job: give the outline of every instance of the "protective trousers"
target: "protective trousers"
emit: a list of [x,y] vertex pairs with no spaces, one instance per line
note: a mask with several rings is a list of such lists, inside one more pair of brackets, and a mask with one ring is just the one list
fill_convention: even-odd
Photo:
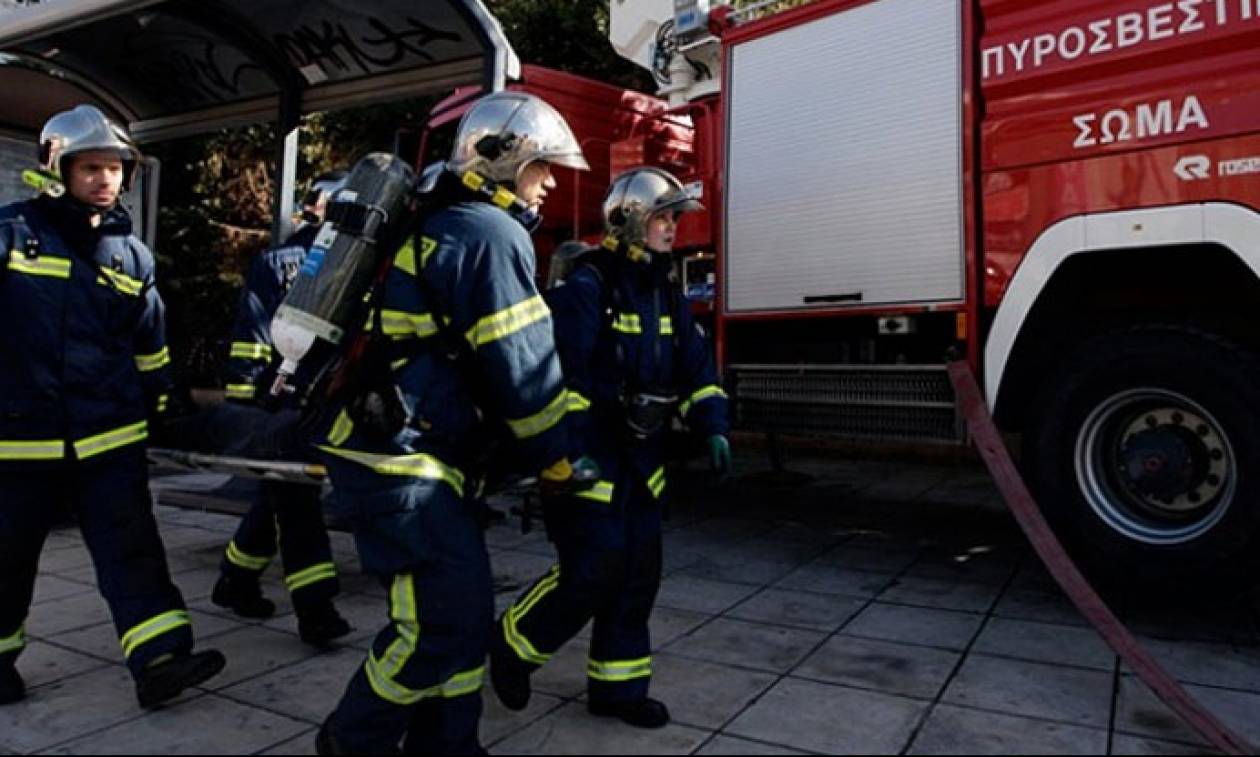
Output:
[[482,707],[480,691],[493,616],[493,592],[489,561],[482,532],[462,494],[443,480],[369,473],[356,464],[330,459],[329,466],[340,502],[351,509],[357,544],[365,570],[380,576],[388,594],[390,623],[377,634],[363,667],[353,676],[329,724],[336,739],[350,753],[373,754],[396,753],[403,737],[408,754],[470,754],[480,752],[478,728]]
[[128,667],[135,677],[149,662],[162,655],[191,652],[193,644],[191,626],[180,592],[172,583],[152,508],[143,445],[136,444],[84,461],[56,462],[41,468],[0,469],[0,660],[14,660],[24,646],[24,625],[32,597],[40,553],[58,507],[49,505],[65,501],[74,514],[95,566],[99,591],[109,605]]
[[221,568],[226,577],[256,581],[275,555],[278,546],[282,557],[286,586],[299,613],[305,609],[331,600],[339,592],[339,583],[321,508],[320,487],[312,485],[265,481],[260,483],[257,498],[244,517],[226,549]]
[[651,674],[651,648],[648,621],[660,583],[662,503],[632,471],[625,471],[616,483],[603,482],[581,496],[552,500],[545,504],[546,525],[559,554],[559,564],[528,588],[504,614],[498,630],[514,657],[531,668],[539,667],[593,618],[594,622],[587,667],[589,700],[608,703],[640,700],[647,696]]

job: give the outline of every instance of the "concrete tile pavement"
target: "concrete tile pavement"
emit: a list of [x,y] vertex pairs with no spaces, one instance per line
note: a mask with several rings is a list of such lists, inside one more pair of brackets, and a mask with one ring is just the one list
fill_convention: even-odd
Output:
[[[666,527],[666,574],[653,619],[654,695],[671,704],[675,722],[661,731],[645,732],[587,714],[583,700],[586,634],[566,646],[535,678],[535,694],[525,712],[507,713],[488,691],[481,738],[499,753],[631,753],[766,754],[829,753],[1202,753],[1200,741],[1121,666],[1029,556],[1010,518],[993,506],[991,486],[974,465],[922,466],[881,462],[808,459],[792,463],[815,478],[791,488],[776,487],[772,476],[749,475],[734,488],[708,492],[674,476],[675,514]],[[276,569],[268,574],[266,590],[282,613],[265,622],[238,619],[207,601],[223,546],[239,520],[234,516],[162,506],[157,509],[176,582],[186,591],[201,646],[222,648],[230,659],[227,671],[160,712],[139,711],[85,550],[75,530],[53,533],[43,557],[36,604],[27,625],[33,642],[18,664],[32,689],[28,701],[0,709],[0,752],[201,753],[311,754],[315,728],[336,702],[385,615],[384,593],[373,577],[361,574],[348,534],[332,534],[344,587],[340,606],[357,628],[346,644],[324,653],[302,645]],[[1260,634],[1244,623],[1187,612],[1139,618],[1152,650],[1209,708],[1260,743]],[[514,522],[494,525],[487,534],[501,607],[555,560],[542,534],[520,535]],[[762,461],[743,459],[748,470]]]

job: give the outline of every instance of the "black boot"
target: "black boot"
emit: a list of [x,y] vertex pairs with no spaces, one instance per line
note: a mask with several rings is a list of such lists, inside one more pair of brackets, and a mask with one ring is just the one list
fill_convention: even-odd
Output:
[[646,697],[642,699],[623,702],[588,702],[588,711],[594,715],[606,717],[616,717],[630,725],[641,728],[660,728],[669,723],[671,718],[667,707],[660,701]]
[[215,605],[233,610],[237,615],[248,618],[261,619],[271,617],[275,611],[274,603],[262,596],[260,586],[257,580],[242,579],[221,575],[213,590],[211,598]]
[[495,637],[492,642],[489,658],[491,684],[501,703],[509,710],[520,711],[527,707],[531,694],[530,674],[532,670],[519,660],[502,638],[501,623],[497,625]]
[[202,683],[220,672],[225,665],[225,657],[215,649],[192,654],[185,654],[160,658],[142,671],[136,682],[137,697],[142,708],[150,709],[178,696],[185,689]]
[[319,755],[343,755],[350,754],[338,742],[332,731],[331,723],[333,716],[330,714],[321,725],[316,737],[315,744],[316,753]]
[[325,646],[334,640],[350,633],[354,628],[340,615],[331,601],[327,601],[297,611],[299,635],[305,643],[320,647]]
[[25,688],[23,680],[13,664],[0,664],[0,705],[5,705],[15,703],[25,698]]

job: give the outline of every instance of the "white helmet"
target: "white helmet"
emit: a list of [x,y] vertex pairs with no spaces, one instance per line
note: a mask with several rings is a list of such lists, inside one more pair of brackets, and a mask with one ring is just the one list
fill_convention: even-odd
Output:
[[475,172],[497,183],[515,185],[522,169],[532,162],[539,160],[577,170],[590,170],[578,142],[566,121],[551,105],[531,94],[519,92],[496,92],[481,98],[464,114],[458,128],[448,168],[457,173]]
[[136,164],[142,157],[125,129],[107,116],[94,106],[85,104],[56,114],[47,121],[41,132],[39,144],[39,159],[41,171],[60,182],[62,186],[48,189],[52,193],[59,194],[64,191],[65,179],[63,160],[79,153],[102,150],[118,152],[124,166],[122,191],[130,190],[135,174]]
[[672,210],[679,213],[704,209],[702,204],[695,200],[679,180],[670,173],[656,167],[641,167],[627,171],[616,178],[610,186],[603,204],[603,213],[608,236],[620,244],[633,248],[642,246],[646,243],[648,221],[653,215],[666,210]]

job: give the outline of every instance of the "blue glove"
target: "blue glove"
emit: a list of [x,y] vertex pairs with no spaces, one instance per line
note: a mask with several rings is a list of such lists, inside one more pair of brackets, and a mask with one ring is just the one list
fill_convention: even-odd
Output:
[[708,437],[711,469],[718,475],[719,481],[725,481],[730,475],[732,468],[732,460],[730,444],[724,435],[716,434]]

